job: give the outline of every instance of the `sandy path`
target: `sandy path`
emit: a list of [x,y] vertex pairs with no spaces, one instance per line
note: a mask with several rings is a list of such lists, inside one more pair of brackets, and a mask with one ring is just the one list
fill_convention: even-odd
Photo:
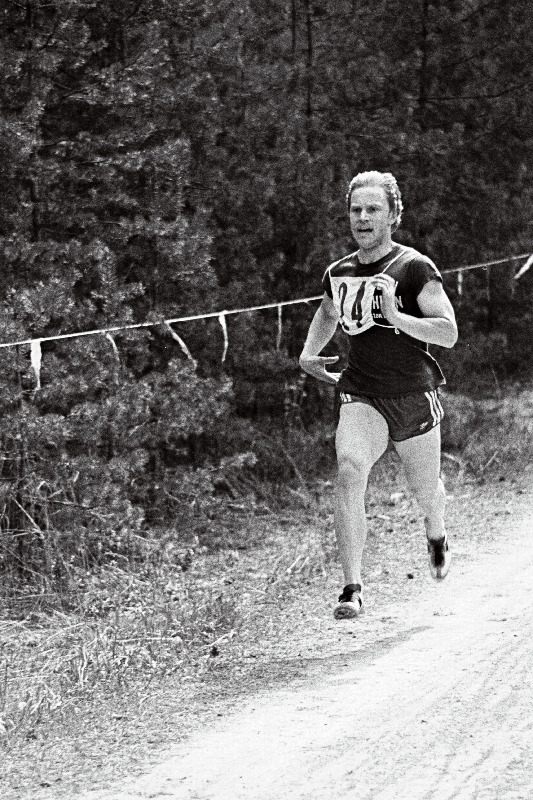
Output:
[[[108,792],[83,794],[83,800],[266,800],[342,798],[353,800],[531,800],[533,794],[533,520],[501,539],[497,551],[479,558],[477,563],[457,566],[452,575],[425,601],[410,609],[406,627],[392,644],[347,653],[342,668],[326,661],[297,686],[261,693],[229,716],[179,748],[173,757],[141,779]],[[341,622],[345,627],[361,623]]]

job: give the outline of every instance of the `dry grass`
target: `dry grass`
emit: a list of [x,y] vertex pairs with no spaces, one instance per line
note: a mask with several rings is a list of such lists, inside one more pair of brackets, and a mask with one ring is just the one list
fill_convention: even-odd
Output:
[[[186,570],[171,561],[125,568],[110,565],[84,577],[78,604],[70,612],[33,610],[18,620],[0,620],[0,731],[4,746],[11,750],[21,739],[33,737],[37,726],[67,717],[72,709],[89,708],[97,694],[116,697],[149,693],[151,684],[171,675],[196,679],[208,670],[221,649],[234,639],[243,639],[259,631],[255,617],[265,618],[263,607],[276,616],[303,587],[328,574],[337,555],[332,522],[333,484],[324,480],[309,490],[303,487],[292,493],[292,509],[268,514],[263,507],[248,512],[244,509],[234,519],[233,539],[241,545],[209,555],[200,548],[192,552]],[[398,520],[412,513],[410,501],[403,501],[397,462],[392,454],[375,467],[369,499],[369,513],[376,536],[389,529],[391,505]]]
[[12,746],[53,715],[64,717],[71,709],[91,700],[94,692],[103,690],[111,695],[147,690],[151,682],[174,673],[199,675],[222,642],[234,637],[246,621],[251,596],[277,603],[293,576],[325,569],[333,542],[324,542],[316,531],[287,539],[281,552],[269,546],[278,529],[296,528],[311,500],[303,496],[294,517],[242,512],[235,522],[242,529],[233,533],[240,542],[248,534],[251,549],[226,549],[210,555],[202,547],[190,548],[185,568],[171,559],[122,568],[112,564],[80,577],[76,603],[68,613],[50,609],[51,599],[24,597],[19,619],[0,619],[0,734],[4,745]]
[[[109,565],[79,576],[76,591],[69,597],[70,609],[66,612],[48,598],[23,596],[17,615],[11,610],[0,618],[0,735],[3,746],[12,750],[21,740],[33,738],[37,726],[53,724],[54,719],[65,719],[71,711],[90,707],[96,696],[122,697],[149,692],[151,684],[171,675],[195,679],[210,669],[221,648],[253,628],[258,609],[270,607],[274,613],[307,585],[329,573],[337,557],[332,524],[333,483],[324,480],[309,487],[302,478],[298,489],[291,492],[291,507],[272,512],[264,504],[234,503],[231,515],[225,515],[223,540],[227,546],[212,554],[196,543],[184,552],[168,548],[143,562]],[[523,406],[508,402],[493,406],[484,415],[461,453],[448,453],[443,461],[448,489],[452,493],[469,482],[498,482],[528,468],[533,441],[529,416],[524,423]],[[406,530],[419,519],[413,517],[413,504],[406,496],[396,457],[390,453],[374,469],[367,499],[373,539],[371,546],[378,569],[380,548],[385,547],[383,535],[401,523]]]

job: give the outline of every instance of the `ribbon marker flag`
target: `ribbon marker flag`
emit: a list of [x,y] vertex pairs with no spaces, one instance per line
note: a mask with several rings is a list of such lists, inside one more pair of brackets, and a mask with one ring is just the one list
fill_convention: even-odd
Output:
[[[51,336],[0,343],[0,349],[24,345],[30,345],[30,361],[36,377],[36,388],[41,389],[40,378],[42,358],[41,343],[45,341],[55,341],[72,338],[95,335],[105,335],[113,348],[116,358],[120,359],[117,346],[111,334],[126,330],[154,327],[164,325],[187,357],[196,368],[196,362],[185,343],[170,326],[176,323],[183,323],[202,319],[217,318],[221,326],[224,338],[224,347],[222,357],[222,362],[226,360],[229,344],[226,317],[231,314],[237,314],[276,308],[278,313],[278,325],[276,341],[276,350],[280,349],[282,330],[282,307],[299,304],[308,304],[322,299],[322,294],[311,297],[262,305],[252,307],[206,313],[152,322],[145,322],[85,331],[76,332]],[[453,273],[458,273],[457,294],[462,295],[462,273],[476,269],[494,266],[521,259],[527,259],[514,278],[518,281],[533,265],[533,254],[527,253],[482,263],[453,268],[442,272],[443,276]]]
[[116,359],[119,364],[120,364],[120,356],[117,345],[116,344],[112,336],[109,332],[106,332],[105,335],[106,339],[110,342],[112,348]]
[[31,365],[34,371],[36,379],[36,390],[41,389],[40,377],[40,373],[42,361],[41,341],[40,339],[31,341],[31,346],[30,355]]
[[277,308],[278,314],[278,325],[276,343],[276,351],[279,352],[281,343],[282,333],[282,307],[280,303]]
[[225,316],[227,312],[224,311],[219,314],[218,318],[223,331],[224,341],[224,348],[222,358],[222,362],[224,362],[226,358],[227,353],[229,344],[228,334]]
[[197,362],[192,355],[189,349],[184,341],[172,328],[166,321],[164,324],[166,328],[174,340],[177,341],[186,357],[192,362],[193,368],[195,371],[197,367]]
[[526,262],[521,268],[515,276],[514,276],[516,281],[517,280],[523,276],[530,268],[533,264],[533,255],[530,255]]

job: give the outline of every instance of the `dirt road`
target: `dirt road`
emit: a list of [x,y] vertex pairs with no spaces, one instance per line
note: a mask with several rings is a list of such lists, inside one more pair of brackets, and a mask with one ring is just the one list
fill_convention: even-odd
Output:
[[[481,554],[476,561],[460,565],[423,601],[408,610],[409,618],[395,639],[347,653],[333,665],[325,658],[298,685],[257,695],[217,725],[195,735],[163,764],[139,780],[103,793],[87,792],[82,800],[272,800],[342,798],[365,800],[531,800],[533,786],[533,518],[500,541],[496,552]],[[362,621],[338,623],[352,628]]]

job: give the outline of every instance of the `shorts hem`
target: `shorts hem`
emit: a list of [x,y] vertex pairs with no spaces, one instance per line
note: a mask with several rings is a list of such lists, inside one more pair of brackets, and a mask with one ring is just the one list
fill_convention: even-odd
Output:
[[360,404],[369,406],[379,413],[387,424],[390,439],[396,443],[423,435],[439,425],[444,417],[444,410],[438,396],[438,389],[430,391],[407,393],[397,399],[391,398],[374,398],[370,396],[338,391],[336,398],[336,419],[340,422],[340,410],[343,405]]
[[392,442],[400,442],[404,441],[421,436],[440,426],[442,420],[435,424],[422,430],[417,430],[406,435],[399,437],[394,437],[389,434],[390,438]]

